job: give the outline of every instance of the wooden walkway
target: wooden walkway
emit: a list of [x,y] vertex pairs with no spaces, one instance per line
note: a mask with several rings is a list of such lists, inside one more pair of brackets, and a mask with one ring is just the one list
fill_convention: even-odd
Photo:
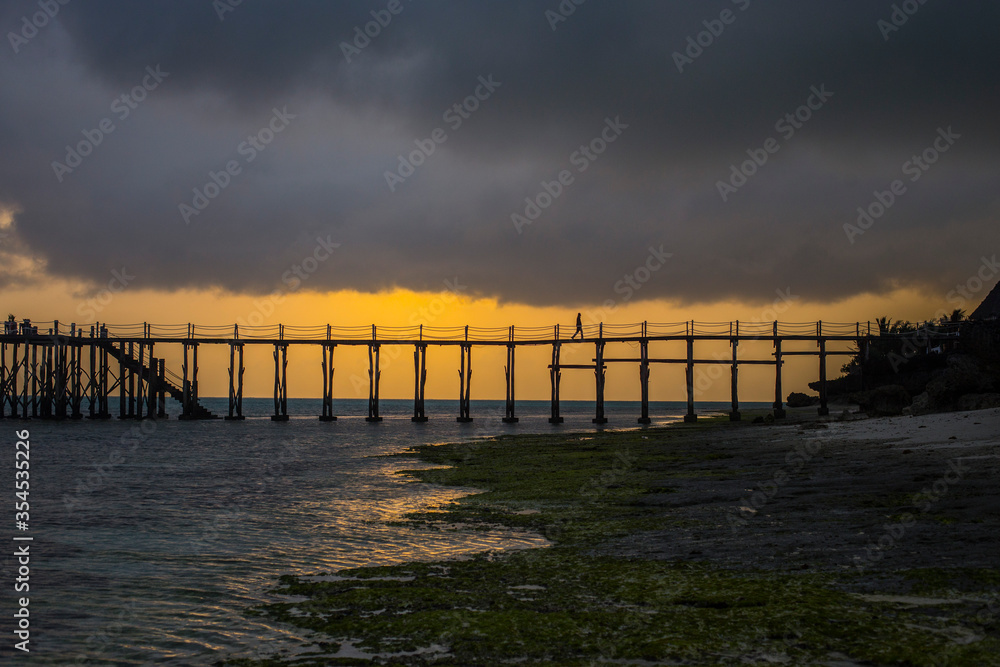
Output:
[[[119,419],[164,418],[167,394],[181,403],[181,419],[209,419],[217,417],[198,403],[198,352],[201,345],[229,345],[229,404],[226,419],[243,420],[244,349],[248,344],[274,347],[273,421],[287,421],[287,358],[289,346],[316,345],[322,349],[322,421],[333,421],[334,353],[337,346],[359,346],[368,348],[369,370],[368,421],[379,421],[381,347],[412,346],[414,362],[414,422],[425,421],[426,353],[428,346],[459,347],[460,390],[458,422],[472,421],[471,406],[472,349],[476,347],[506,347],[506,402],[504,422],[516,424],[515,360],[518,347],[550,346],[551,423],[561,423],[560,389],[563,370],[585,370],[593,373],[596,389],[594,424],[606,423],[604,404],[606,370],[609,364],[635,364],[638,370],[641,393],[640,423],[649,424],[649,368],[655,364],[679,364],[686,367],[687,421],[695,421],[695,365],[724,365],[731,369],[731,420],[739,420],[738,376],[740,365],[767,365],[775,367],[773,416],[783,418],[782,365],[789,356],[817,356],[821,415],[828,414],[826,364],[829,356],[867,356],[873,337],[870,323],[674,323],[598,324],[581,327],[525,327],[491,328],[459,327],[297,327],[278,325],[260,327],[138,324],[132,325],[33,323],[7,322],[0,343],[0,418],[109,419],[112,394],[117,394]],[[594,345],[592,364],[565,364],[560,360],[563,346]],[[173,374],[154,353],[165,345],[182,345],[183,360],[180,375]],[[768,359],[743,359],[737,354],[741,342],[770,341],[773,351]],[[667,341],[685,342],[686,355],[668,358],[649,357],[649,344]],[[732,355],[725,358],[700,358],[695,355],[695,343],[727,341]],[[956,340],[958,327],[925,326],[923,341]],[[639,356],[611,357],[605,354],[607,344],[637,343]],[[790,351],[782,347],[789,342],[811,342],[815,349]]]

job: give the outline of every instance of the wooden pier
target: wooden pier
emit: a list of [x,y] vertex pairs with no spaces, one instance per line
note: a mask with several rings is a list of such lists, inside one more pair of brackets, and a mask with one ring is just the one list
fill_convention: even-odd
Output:
[[[337,346],[367,347],[369,388],[367,421],[379,422],[380,353],[383,346],[412,346],[414,362],[414,422],[425,422],[426,353],[428,346],[458,348],[459,423],[474,420],[471,408],[473,347],[506,347],[505,423],[517,424],[515,392],[515,353],[520,346],[550,346],[551,423],[560,424],[560,387],[563,371],[586,371],[593,374],[596,392],[594,424],[605,424],[605,376],[609,364],[635,364],[642,398],[638,424],[651,423],[649,381],[654,364],[684,365],[687,403],[685,421],[695,421],[695,366],[723,364],[731,369],[731,420],[739,420],[738,372],[741,365],[766,365],[774,367],[774,418],[783,418],[782,367],[786,356],[817,356],[821,415],[828,414],[826,364],[830,356],[865,356],[872,339],[871,324],[792,323],[701,323],[586,325],[581,340],[574,328],[549,327],[539,328],[348,327],[234,326],[69,324],[68,328],[57,321],[33,324],[26,320],[20,323],[8,321],[0,338],[0,418],[110,419],[111,396],[118,395],[118,419],[164,419],[167,394],[181,404],[180,420],[219,419],[199,403],[198,354],[201,345],[229,345],[229,395],[227,420],[243,420],[244,348],[248,345],[272,346],[274,367],[274,421],[288,421],[288,348],[320,347],[322,380],[322,421],[334,421],[334,356]],[[587,364],[562,364],[562,346],[593,346],[594,358]],[[173,374],[156,354],[167,345],[182,346],[181,374]],[[750,341],[771,343],[772,353],[765,359],[739,358],[739,345]],[[702,359],[695,355],[696,343],[727,342],[732,355]],[[684,357],[650,357],[649,344],[684,343]],[[638,356],[608,357],[606,347],[623,343],[638,347]],[[943,338],[954,340],[958,331],[928,330],[928,340]],[[808,342],[813,350],[786,350],[782,344]]]

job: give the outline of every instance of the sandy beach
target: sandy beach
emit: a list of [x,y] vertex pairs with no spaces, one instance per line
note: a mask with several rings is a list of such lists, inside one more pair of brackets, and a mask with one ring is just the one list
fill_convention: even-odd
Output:
[[485,555],[467,560],[348,570],[333,578],[285,577],[280,591],[290,602],[262,607],[257,613],[319,633],[331,640],[304,647],[295,664],[435,664],[675,665],[679,664],[1000,665],[1000,425],[1000,410],[872,419],[847,414],[821,418],[805,408],[772,425],[709,420],[659,429],[550,436],[513,436],[473,443],[419,447],[411,454],[442,467],[408,473],[424,481],[485,490],[408,518],[447,531],[503,526],[537,531],[550,539],[551,547]]

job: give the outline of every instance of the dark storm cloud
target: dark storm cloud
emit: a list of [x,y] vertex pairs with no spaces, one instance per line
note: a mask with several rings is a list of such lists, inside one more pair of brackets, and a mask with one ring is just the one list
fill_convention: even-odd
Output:
[[[341,45],[390,3],[266,2],[245,1],[219,18],[211,2],[82,2],[65,5],[51,25],[0,61],[6,101],[0,112],[0,203],[18,208],[17,234],[56,274],[98,280],[120,265],[134,266],[144,287],[220,286],[237,291],[268,291],[324,238],[343,244],[305,283],[307,289],[440,289],[443,278],[458,276],[477,293],[530,304],[593,303],[616,297],[612,286],[662,244],[674,257],[635,296],[695,302],[727,298],[770,300],[775,288],[790,287],[803,298],[829,300],[906,285],[924,286],[933,299],[964,278],[997,246],[999,48],[993,36],[1000,9],[975,2],[896,3],[917,11],[884,39],[893,2],[796,3],[731,0],[713,2],[583,3],[553,30],[545,13],[560,3],[399,3],[402,10],[347,62]],[[60,183],[50,164],[106,117],[116,128]],[[771,137],[781,148],[724,202],[716,185]],[[384,174],[439,127],[448,139],[391,192]],[[908,188],[864,234],[848,235],[843,228],[897,178]],[[142,83],[147,67],[159,65],[170,75],[123,120],[112,109],[112,99]],[[563,169],[574,175],[553,203],[519,233],[512,221]],[[903,170],[904,162],[933,145],[940,127],[962,136],[915,182]],[[456,130],[441,115],[491,77],[500,84]],[[192,190],[210,183],[210,172],[228,183],[203,211],[184,220],[178,204],[194,204]],[[617,119],[626,127],[594,161],[573,154]],[[816,89],[833,92],[800,128],[774,123],[808,102]],[[260,151],[243,143],[270,123],[276,109],[295,117]],[[677,57],[700,32],[722,26],[722,32],[678,71]],[[19,1],[0,14],[0,26],[15,31],[38,4]],[[240,169],[228,179],[218,176],[232,160]]]

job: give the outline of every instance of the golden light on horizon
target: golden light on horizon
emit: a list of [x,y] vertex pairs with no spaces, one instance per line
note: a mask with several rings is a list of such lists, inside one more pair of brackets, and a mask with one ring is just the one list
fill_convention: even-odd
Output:
[[[775,298],[757,305],[728,302],[682,306],[659,300],[625,302],[611,310],[603,307],[537,307],[448,292],[417,292],[401,289],[375,294],[346,291],[326,293],[303,291],[284,293],[278,301],[267,295],[237,295],[218,289],[166,292],[143,289],[140,278],[116,292],[104,285],[87,285],[49,278],[36,286],[5,290],[5,311],[37,321],[59,320],[63,327],[97,320],[115,325],[140,322],[224,326],[249,320],[267,325],[414,327],[480,327],[484,328],[573,326],[577,312],[602,312],[609,324],[694,321],[703,322],[753,321],[814,322],[818,320],[865,323],[881,315],[913,320],[927,319],[944,306],[913,290],[899,290],[885,296],[866,295],[833,304],[807,302],[795,295],[795,289],[777,290]],[[542,400],[549,397],[548,347],[519,347],[517,368],[518,400]],[[339,346],[335,356],[335,398],[367,397],[367,350],[363,347]],[[381,357],[383,398],[413,398],[413,362],[411,346],[385,346]],[[318,398],[321,394],[320,354],[315,348],[293,346],[289,353],[289,397]],[[504,394],[503,349],[480,347],[474,349],[473,399],[501,399]],[[427,398],[452,399],[458,397],[458,350],[431,347],[428,352]],[[204,345],[200,354],[201,395],[224,396],[228,393],[228,351],[222,346]],[[248,346],[245,396],[270,397],[272,389],[273,363],[269,346]],[[650,376],[651,401],[685,399],[683,367],[655,367]],[[607,376],[607,400],[638,400],[639,382],[634,364],[610,364]],[[773,401],[773,369],[750,366],[740,373],[741,398],[747,401]],[[728,369],[720,379],[717,370],[703,365],[698,367],[698,401],[726,401],[729,397]],[[785,365],[785,391],[809,391],[806,385],[819,377],[813,358],[788,358]],[[593,373],[565,371],[562,397],[567,400],[594,400]],[[564,347],[564,363],[590,363],[594,352],[588,344]],[[770,343],[741,343],[740,358],[767,358],[771,351]],[[697,344],[697,357],[728,356],[728,344],[706,342]],[[180,345],[160,345],[158,353],[175,372],[180,368]],[[680,356],[683,348],[669,343],[651,343],[651,355]],[[627,344],[609,345],[607,356],[636,356]],[[828,377],[837,377],[844,357],[828,358]]]

